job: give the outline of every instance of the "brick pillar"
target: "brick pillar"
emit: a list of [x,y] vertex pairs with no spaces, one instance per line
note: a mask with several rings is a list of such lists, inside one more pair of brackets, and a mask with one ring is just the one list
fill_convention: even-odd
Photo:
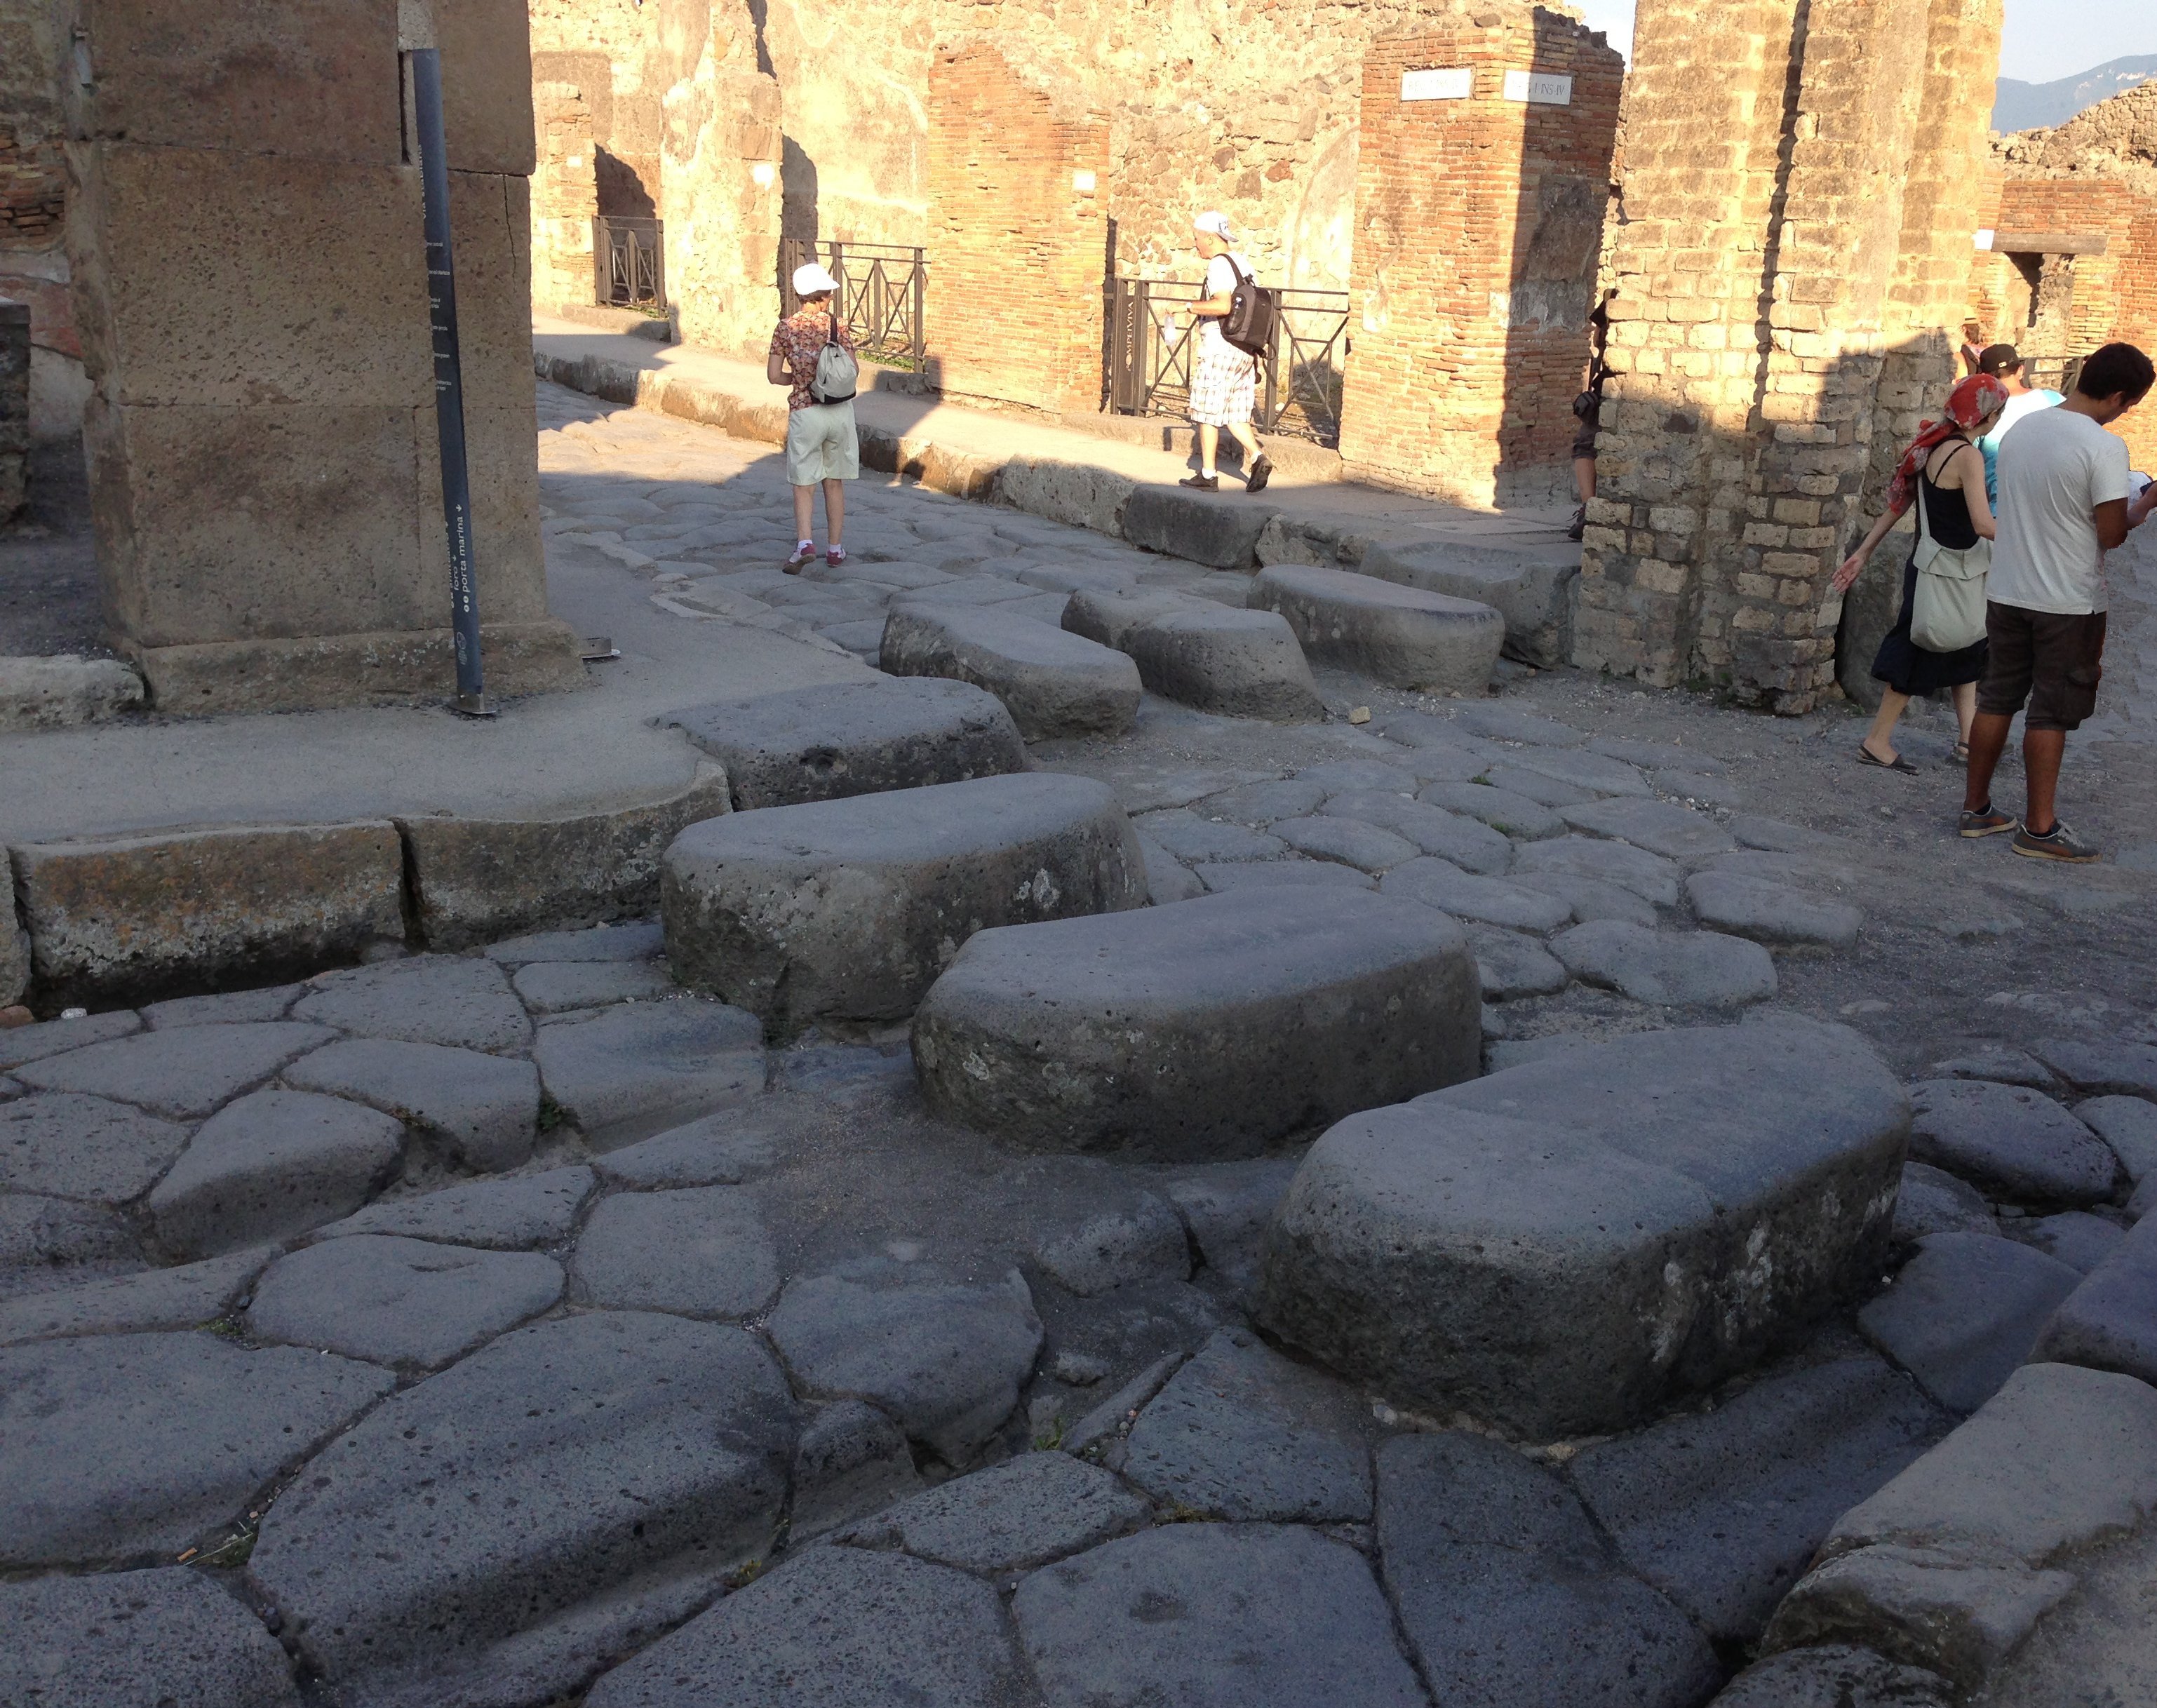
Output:
[[1510,496],[1546,497],[1564,482],[1576,422],[1569,407],[1583,382],[1624,63],[1584,27],[1542,8],[1512,6],[1459,18],[1438,31],[1375,42],[1365,60],[1351,269],[1352,339],[1345,375],[1341,454],[1349,471],[1363,479],[1487,506]]
[[1101,404],[1109,120],[1089,105],[1068,68],[1024,44],[970,41],[939,48],[930,67],[928,159],[930,290],[926,327],[931,376],[947,397],[1018,404],[1053,412],[1095,412]]
[[598,209],[595,139],[589,104],[574,85],[543,81],[533,88],[536,162],[531,186],[533,301],[542,311],[595,301],[593,222]]
[[[397,0],[263,9],[191,0],[76,0],[90,80],[69,74],[69,250],[92,397],[85,418],[101,579],[112,637],[141,662],[157,703],[168,710],[262,709],[441,695],[454,684],[417,166],[405,158]],[[505,694],[580,682],[574,635],[546,613],[528,342],[532,120],[523,6],[511,0],[407,0],[402,13],[437,37],[442,52],[477,565],[491,690]]]

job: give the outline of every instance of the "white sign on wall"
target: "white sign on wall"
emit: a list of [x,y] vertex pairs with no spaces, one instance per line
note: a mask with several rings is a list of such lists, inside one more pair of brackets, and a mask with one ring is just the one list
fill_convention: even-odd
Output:
[[1399,99],[1404,102],[1418,100],[1470,99],[1473,95],[1474,71],[1470,67],[1418,69],[1403,72]]
[[1992,250],[1995,234],[1995,228],[1979,229],[1974,234],[1974,249],[1980,251],[1989,251]]
[[1569,106],[1573,90],[1573,78],[1568,75],[1538,73],[1523,70],[1509,70],[1505,74],[1503,95],[1507,100]]

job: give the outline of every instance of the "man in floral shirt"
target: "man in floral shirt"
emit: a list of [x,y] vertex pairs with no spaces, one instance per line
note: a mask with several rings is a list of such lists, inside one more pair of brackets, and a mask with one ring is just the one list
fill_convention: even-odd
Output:
[[797,574],[818,554],[811,533],[815,490],[820,483],[824,491],[828,538],[827,563],[835,567],[843,562],[844,481],[858,477],[858,446],[852,399],[820,404],[811,393],[821,351],[834,342],[852,354],[856,350],[852,336],[833,305],[838,283],[825,268],[812,262],[797,269],[791,282],[801,307],[777,324],[768,353],[767,376],[771,383],[790,385],[790,419],[785,449],[796,523],[797,546],[784,567],[788,574]]

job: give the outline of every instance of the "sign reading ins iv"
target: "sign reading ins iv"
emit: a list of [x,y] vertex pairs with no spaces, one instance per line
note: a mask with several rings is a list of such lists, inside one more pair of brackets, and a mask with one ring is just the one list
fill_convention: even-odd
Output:
[[1403,72],[1399,99],[1404,102],[1418,100],[1470,99],[1473,95],[1474,74],[1472,67],[1419,69]]
[[1537,73],[1523,70],[1510,70],[1505,73],[1503,95],[1507,100],[1538,104],[1570,105],[1573,80],[1569,75]]

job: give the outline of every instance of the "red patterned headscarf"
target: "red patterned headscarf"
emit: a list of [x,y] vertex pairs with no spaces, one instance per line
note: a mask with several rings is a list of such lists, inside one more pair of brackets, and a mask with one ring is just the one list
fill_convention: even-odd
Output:
[[1945,419],[1927,422],[1901,459],[1887,493],[1890,507],[1899,512],[1913,501],[1916,475],[1933,448],[2005,406],[2009,398],[2000,379],[1989,374],[1975,374],[1959,381],[1949,397]]

